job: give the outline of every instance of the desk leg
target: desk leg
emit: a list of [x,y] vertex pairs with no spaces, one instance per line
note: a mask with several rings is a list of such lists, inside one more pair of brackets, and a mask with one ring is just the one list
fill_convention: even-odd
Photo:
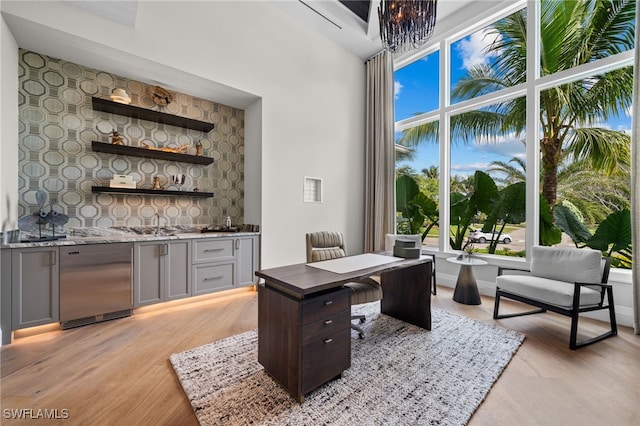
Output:
[[460,303],[471,305],[481,305],[481,300],[476,280],[473,273],[471,265],[461,265],[453,297],[453,300]]
[[381,312],[385,314],[426,329],[431,331],[431,314],[430,307],[432,266],[430,261],[413,266],[389,271],[381,273],[381,282],[383,293],[383,298],[381,302]]

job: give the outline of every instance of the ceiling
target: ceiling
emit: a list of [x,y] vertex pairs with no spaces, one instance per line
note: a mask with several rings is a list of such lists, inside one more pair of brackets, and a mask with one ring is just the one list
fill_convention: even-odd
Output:
[[[99,51],[87,42],[71,38],[67,33],[48,30],[20,17],[9,14],[2,14],[16,40],[22,48],[80,63],[86,66],[104,70],[133,79],[140,79],[143,75],[146,81],[161,82],[166,86],[168,82],[176,82],[169,89],[187,93],[197,93],[201,96],[224,104],[243,109],[254,103],[259,98],[255,95],[168,67],[163,67],[139,57],[133,58],[125,53],[103,45]],[[381,51],[377,13],[379,0],[340,1],[336,0],[255,0],[268,2],[298,23],[333,41],[364,60],[368,59]],[[69,4],[120,24],[135,28],[139,2],[145,0],[125,0],[121,1],[101,0],[92,1],[80,0],[66,0]],[[439,0],[438,5],[438,22],[456,13],[473,16],[473,11],[468,7],[471,3],[484,2],[489,0]]]
[[[271,3],[285,12],[306,26],[339,44],[362,59],[367,59],[376,54],[382,49],[379,35],[379,24],[377,14],[379,0],[275,0]],[[139,0],[111,1],[88,1],[68,0],[68,2],[103,17],[134,28]],[[440,0],[437,5],[437,20],[439,21],[465,8],[472,2],[481,0]]]
[[[279,7],[307,26],[316,30],[324,36],[333,40],[345,48],[363,59],[367,59],[382,50],[379,34],[378,8],[379,0],[290,0],[273,2]],[[469,6],[471,2],[484,1],[482,0],[440,0],[437,5],[437,18],[438,22]]]

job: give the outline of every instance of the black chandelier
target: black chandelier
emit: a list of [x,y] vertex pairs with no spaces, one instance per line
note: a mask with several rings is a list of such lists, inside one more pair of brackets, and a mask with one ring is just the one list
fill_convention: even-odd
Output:
[[403,53],[420,47],[431,37],[436,23],[436,12],[437,0],[381,0],[378,9],[380,32],[383,48],[393,53]]

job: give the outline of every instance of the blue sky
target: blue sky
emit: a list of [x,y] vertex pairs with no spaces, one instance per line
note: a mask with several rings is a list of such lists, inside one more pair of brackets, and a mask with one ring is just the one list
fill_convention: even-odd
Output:
[[[424,58],[397,70],[394,75],[395,87],[395,117],[396,121],[410,117],[418,113],[423,113],[437,109],[439,102],[439,52],[434,52]],[[466,176],[473,174],[477,170],[487,170],[491,161],[507,161],[516,156],[525,158],[525,147],[514,134],[496,141],[487,142],[475,141],[471,144],[467,145],[455,141],[451,149],[451,173]],[[459,78],[464,75],[470,66],[482,64],[490,64],[492,59],[484,54],[483,49],[493,40],[492,36],[487,37],[485,31],[481,30],[451,45],[451,80],[453,88]],[[439,166],[439,153],[437,145],[423,145],[418,149],[413,162],[401,162],[398,166],[408,165],[418,172],[422,169],[434,165]],[[629,115],[600,124],[601,126],[630,132],[631,120]]]

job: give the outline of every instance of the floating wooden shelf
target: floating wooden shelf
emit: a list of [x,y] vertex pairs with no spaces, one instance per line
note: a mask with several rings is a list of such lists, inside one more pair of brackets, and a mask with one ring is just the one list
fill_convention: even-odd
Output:
[[111,144],[96,141],[92,141],[92,151],[99,152],[131,156],[172,161],[209,165],[213,163],[213,158],[193,155],[169,152],[145,148]]
[[205,132],[209,132],[214,128],[214,124],[198,120],[182,117],[167,113],[115,102],[102,98],[92,97],[92,105],[94,110],[155,122]]
[[179,191],[175,190],[159,190],[134,188],[117,188],[98,186],[92,186],[92,193],[114,193],[134,195],[143,195],[166,196],[177,196],[201,198],[210,198],[214,196],[214,193],[210,192]]

